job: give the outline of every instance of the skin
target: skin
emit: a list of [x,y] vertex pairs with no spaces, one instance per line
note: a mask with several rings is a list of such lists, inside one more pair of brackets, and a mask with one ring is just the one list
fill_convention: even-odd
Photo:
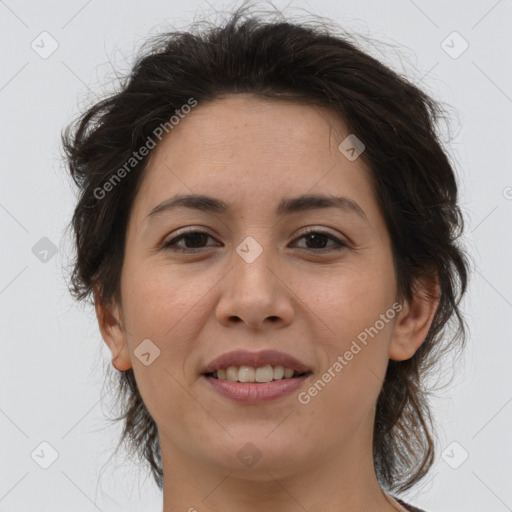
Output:
[[[374,471],[371,447],[376,404],[389,360],[405,360],[412,357],[426,337],[438,303],[434,300],[401,301],[402,308],[308,404],[300,404],[295,393],[263,405],[237,404],[215,393],[199,375],[202,366],[224,352],[239,349],[255,351],[270,348],[288,353],[309,365],[314,373],[299,391],[307,390],[351,345],[352,341],[390,309],[398,297],[389,235],[361,157],[351,162],[337,148],[349,133],[339,118],[328,109],[240,94],[228,96],[194,108],[153,151],[144,183],[136,198],[129,220],[121,282],[122,304],[101,305],[96,299],[96,311],[101,332],[120,371],[132,367],[143,399],[159,430],[164,472],[164,511],[201,511],[357,512],[405,510],[381,490]],[[368,222],[354,214],[332,208],[296,213],[288,217],[277,217],[274,211],[280,199],[307,193],[346,195],[362,207]],[[212,214],[183,208],[146,219],[152,208],[177,193],[205,193],[232,204],[232,213]],[[184,228],[207,233],[212,238],[182,239],[177,245],[197,252],[188,254],[161,247]],[[262,246],[263,254],[248,264],[235,250],[250,235]],[[133,352],[144,339],[149,339],[160,349],[160,355],[146,367]],[[242,464],[236,454],[248,441],[255,445],[262,458],[250,468]],[[303,232],[308,225],[347,244],[339,251],[327,251],[337,243],[325,237],[316,246]],[[419,281],[420,289],[436,294],[436,283]]]

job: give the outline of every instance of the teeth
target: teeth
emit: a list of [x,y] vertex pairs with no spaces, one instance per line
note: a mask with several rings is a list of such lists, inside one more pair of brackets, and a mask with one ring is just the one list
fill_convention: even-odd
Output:
[[284,378],[291,378],[293,376],[294,372],[294,370],[289,368],[284,368]]
[[233,366],[231,366],[226,369],[226,379],[229,381],[238,381],[238,377],[239,373],[238,368]]
[[214,376],[221,380],[244,382],[256,382],[263,383],[270,382],[273,380],[279,380],[283,378],[287,379],[292,378],[295,372],[290,368],[285,368],[279,365],[275,366],[268,365],[256,368],[244,365],[239,366],[241,367],[231,366],[225,369],[220,369],[213,373]]
[[268,365],[266,366],[257,368],[255,371],[255,379],[253,379],[257,382],[269,382],[273,380],[274,378],[274,370],[272,366]]
[[273,379],[278,380],[283,378],[284,374],[284,368],[281,366],[277,366],[273,368]]
[[239,370],[238,371],[238,380],[241,382],[254,382],[255,380],[255,373],[256,373],[254,368],[247,366],[240,366]]

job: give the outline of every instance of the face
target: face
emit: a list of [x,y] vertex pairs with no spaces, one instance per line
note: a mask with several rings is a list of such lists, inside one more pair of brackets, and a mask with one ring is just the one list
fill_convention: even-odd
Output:
[[[120,325],[107,327],[101,321],[102,332],[119,365],[133,366],[140,393],[159,430],[162,454],[176,461],[201,463],[203,467],[235,470],[253,479],[260,474],[241,464],[243,453],[261,457],[256,468],[280,476],[335,461],[333,453],[362,457],[371,447],[374,407],[383,382],[389,358],[406,359],[414,354],[427,333],[432,312],[397,301],[397,290],[389,235],[370,183],[369,175],[360,157],[350,161],[337,147],[349,134],[340,119],[327,109],[272,100],[268,101],[247,94],[226,97],[194,108],[169,134],[152,153],[147,174],[134,203],[128,225],[121,285],[122,304],[112,310]],[[269,349],[279,351],[301,361],[310,371],[291,392],[260,403],[241,403],[220,393],[201,372],[205,365],[222,354],[236,350],[256,352]],[[182,206],[150,213],[155,207],[179,194],[202,194],[227,204],[227,209],[211,211]],[[298,208],[275,212],[282,200],[307,195],[348,197],[337,206]]]

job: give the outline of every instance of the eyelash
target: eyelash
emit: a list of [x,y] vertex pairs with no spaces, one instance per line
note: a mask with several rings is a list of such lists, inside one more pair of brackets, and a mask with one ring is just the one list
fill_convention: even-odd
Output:
[[[190,235],[203,234],[213,239],[213,237],[207,233],[202,231],[189,231],[178,236],[163,244],[163,249],[185,253],[196,253],[204,248],[189,249],[183,248],[177,248],[176,242],[181,240]],[[328,238],[336,242],[337,247],[332,247],[329,249],[322,248],[318,249],[301,248],[307,251],[329,253],[327,252],[339,251],[349,246],[342,242],[334,236],[322,231],[319,231],[314,229],[310,229],[302,234],[297,240],[313,234],[326,236]]]

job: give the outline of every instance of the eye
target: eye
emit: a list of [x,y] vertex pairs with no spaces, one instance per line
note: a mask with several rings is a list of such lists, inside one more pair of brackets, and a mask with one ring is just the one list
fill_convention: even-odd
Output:
[[[206,246],[202,245],[208,238],[215,239],[206,232],[198,231],[189,231],[178,236],[163,244],[163,248],[169,250],[193,253]],[[348,246],[332,235],[322,231],[310,229],[295,240],[307,239],[306,244],[309,242],[314,247],[303,247],[304,249],[316,252],[327,252],[344,249]],[[334,246],[326,249],[324,246],[327,240],[335,241]],[[194,247],[191,247],[186,243],[189,242]],[[185,246],[179,244],[179,242],[183,242]]]
[[[312,243],[313,247],[307,247],[304,249],[309,250],[327,252],[336,251],[348,247],[348,246],[332,235],[326,232],[320,231],[314,229],[310,229],[295,240],[305,239]],[[327,238],[335,242],[335,245],[330,248],[326,249],[323,246]]]
[[[198,249],[202,247],[196,247],[209,238],[214,239],[208,233],[199,231],[189,231],[178,236],[167,242],[163,246],[163,248],[171,250],[179,251],[184,252],[197,252],[197,248]],[[178,246],[177,242],[182,241],[186,242],[188,241],[192,243],[192,248],[188,247]]]

